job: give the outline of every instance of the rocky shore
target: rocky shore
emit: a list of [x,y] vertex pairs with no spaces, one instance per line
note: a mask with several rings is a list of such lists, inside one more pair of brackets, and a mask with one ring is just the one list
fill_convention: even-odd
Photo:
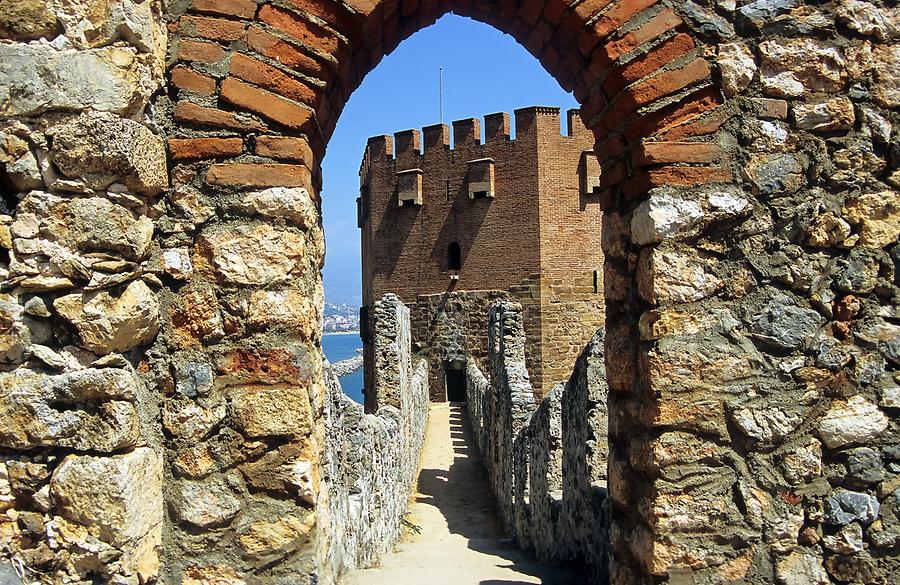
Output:
[[363,358],[361,354],[335,363],[330,365],[330,369],[336,376],[341,377],[352,373],[362,367],[363,363]]

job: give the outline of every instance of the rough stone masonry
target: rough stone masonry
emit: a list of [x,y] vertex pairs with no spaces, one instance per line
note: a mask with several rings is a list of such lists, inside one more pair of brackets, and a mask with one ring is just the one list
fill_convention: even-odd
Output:
[[171,0],[0,0],[0,371],[0,543],[30,581],[137,583],[329,583],[341,569],[329,534],[325,451],[330,409],[320,346],[323,244],[319,204],[319,163],[344,104],[368,72],[410,35],[451,10],[483,21],[517,38],[582,105],[581,116],[596,138],[606,311],[604,354],[608,402],[609,573],[611,582],[889,583],[900,573],[900,413],[898,294],[900,45],[897,6],[887,0]]

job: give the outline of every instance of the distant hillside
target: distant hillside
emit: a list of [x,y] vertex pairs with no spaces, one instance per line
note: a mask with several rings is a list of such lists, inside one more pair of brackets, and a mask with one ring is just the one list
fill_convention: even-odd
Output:
[[346,304],[337,304],[325,302],[323,332],[359,331],[359,312],[357,307]]

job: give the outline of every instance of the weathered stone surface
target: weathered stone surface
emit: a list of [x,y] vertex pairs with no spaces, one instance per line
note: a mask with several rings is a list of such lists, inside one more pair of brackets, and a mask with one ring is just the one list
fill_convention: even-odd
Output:
[[307,434],[311,429],[312,423],[309,400],[305,389],[299,386],[277,385],[253,385],[231,388],[231,414],[235,424],[249,437],[259,437],[280,435],[299,436]]
[[23,319],[24,307],[19,304],[14,297],[6,294],[0,294],[0,363],[9,364],[17,364],[23,362],[28,357],[32,340],[31,332]]
[[836,580],[840,582],[873,583],[877,582],[877,570],[873,559],[867,552],[863,551],[852,555],[833,555],[827,558],[825,562],[825,566],[828,573]]
[[821,248],[827,248],[839,245],[845,243],[851,234],[851,227],[846,221],[830,212],[827,212],[816,216],[812,219],[806,233],[806,240],[808,245]]
[[790,484],[797,485],[809,481],[821,475],[822,471],[822,454],[821,443],[812,437],[806,444],[798,446],[785,453],[782,462],[782,472]]
[[689,0],[683,4],[682,9],[689,22],[696,31],[705,36],[716,38],[729,38],[734,36],[734,29],[730,22],[726,19],[709,10],[705,9],[699,5]]
[[189,441],[196,441],[204,438],[217,427],[228,413],[224,404],[219,404],[209,407],[204,407],[193,401],[181,400],[170,400],[165,403],[162,414],[162,421],[166,430],[175,437]]
[[[158,83],[149,65],[142,61],[132,48],[108,47],[87,51],[59,50],[48,44],[2,44],[0,48],[0,116],[33,116],[54,110],[75,111],[90,109],[121,114],[143,111]],[[43,75],[34,75],[34,71],[42,71]]]
[[296,493],[302,500],[311,504],[315,503],[317,485],[313,467],[313,456],[308,445],[304,443],[292,443],[269,452],[259,459],[245,464],[240,468],[250,486],[255,489],[279,493],[289,492]]
[[207,394],[213,388],[213,373],[211,365],[204,362],[180,361],[175,363],[175,370],[176,392],[185,396],[194,397]]
[[282,328],[299,334],[302,339],[312,339],[319,326],[319,313],[308,296],[295,289],[256,291],[252,293],[250,297],[248,322],[254,329]]
[[836,13],[839,19],[852,29],[864,35],[873,36],[882,41],[886,41],[900,36],[900,10],[896,8],[880,8],[869,2],[858,0],[841,0]]
[[799,4],[799,0],[756,0],[738,8],[736,15],[736,22],[742,29],[749,30],[761,30],[766,24],[779,15],[784,13],[795,7]]
[[845,401],[835,401],[823,417],[819,426],[819,435],[827,447],[836,448],[851,444],[861,444],[866,443],[881,434],[888,427],[888,419],[876,406],[861,396],[857,395]]
[[174,248],[163,251],[161,259],[163,271],[174,278],[181,280],[187,279],[193,272],[193,268],[190,257],[190,251],[186,248]]
[[182,585],[246,585],[246,582],[234,568],[226,565],[213,565],[209,566],[198,566],[190,567],[184,571],[182,579]]
[[127,259],[136,260],[142,259],[146,256],[153,234],[153,222],[148,218],[143,216],[135,218],[131,211],[104,198],[92,197],[72,200],[60,210],[70,216],[69,235],[79,249],[87,251],[102,251],[117,252]]
[[784,295],[777,295],[767,304],[762,312],[755,317],[751,325],[751,331],[759,339],[765,343],[779,349],[788,350],[799,349],[817,334],[819,330],[825,323],[825,319],[815,311],[796,305],[791,297]]
[[764,92],[768,95],[778,97],[798,97],[807,92],[819,91],[828,92],[836,92],[844,87],[846,80],[845,64],[843,55],[837,46],[828,42],[805,38],[784,40],[772,40],[761,43],[759,49],[761,60],[760,70]]
[[847,131],[852,129],[855,121],[855,114],[853,104],[847,97],[839,97],[829,100],[795,105],[793,111],[796,124],[800,129],[818,132]]
[[872,56],[876,81],[872,89],[872,95],[876,103],[885,107],[894,108],[900,106],[900,45],[894,44],[879,46],[873,50]]
[[869,193],[851,197],[845,200],[842,212],[843,217],[857,228],[860,236],[859,245],[871,248],[881,248],[896,243],[900,235],[900,194],[896,191],[884,191],[877,193]]
[[803,420],[799,414],[785,411],[774,407],[761,406],[754,408],[745,408],[739,409],[731,414],[732,420],[745,435],[763,444],[770,445],[781,440],[795,430]]
[[57,18],[48,2],[44,0],[5,0],[0,3],[0,38],[19,40],[31,40],[41,38],[52,38],[60,30]]
[[153,133],[145,125],[104,112],[94,112],[84,114],[52,130],[53,140],[51,154],[54,163],[65,176],[84,181],[89,188],[104,189],[115,183],[120,183],[138,194],[156,195],[168,186],[166,155],[162,139]]
[[777,197],[793,193],[805,185],[804,170],[803,166],[796,156],[789,154],[763,154],[761,155],[753,155],[743,170],[744,176],[752,185],[757,194],[767,197]]
[[55,376],[49,376],[23,370],[0,374],[0,446],[17,449],[27,449],[43,446],[54,446],[93,451],[110,452],[138,444],[140,433],[138,414],[133,403],[137,395],[136,380],[128,371],[115,369],[86,369]]
[[704,262],[698,256],[682,254],[678,252],[647,249],[642,253],[638,271],[638,288],[642,297],[649,302],[674,303],[692,302],[708,297],[721,287],[722,281],[707,270]]
[[245,195],[241,207],[244,212],[253,213],[273,219],[281,218],[291,222],[304,229],[308,229],[317,223],[318,212],[307,189],[300,187],[275,187],[266,190],[251,192]]
[[861,447],[851,451],[847,462],[848,472],[847,479],[852,485],[865,486],[880,482],[885,479],[885,472],[882,460],[878,452],[873,449],[865,447]]
[[7,174],[13,185],[18,192],[26,192],[34,189],[38,189],[44,187],[43,178],[37,160],[31,152],[27,152],[19,158],[6,166]]
[[156,296],[143,281],[135,280],[118,293],[105,291],[67,295],[54,300],[54,307],[58,313],[75,327],[79,334],[81,346],[102,355],[117,351],[127,351],[152,340],[159,330],[159,303]]
[[634,211],[631,225],[632,239],[635,244],[642,245],[660,242],[684,229],[688,229],[703,217],[703,211],[699,204],[661,190],[651,194],[651,197],[639,205]]
[[723,91],[727,97],[732,97],[740,93],[749,86],[757,70],[756,62],[752,52],[747,45],[741,42],[727,43],[719,45],[717,61],[722,78]]
[[825,548],[839,554],[851,554],[863,550],[863,532],[861,526],[854,522],[845,526],[833,535],[828,535],[823,538],[823,544]]
[[194,266],[199,269],[208,267],[218,279],[231,284],[256,285],[268,285],[287,281],[292,275],[302,269],[301,261],[305,259],[305,247],[303,238],[296,232],[266,224],[248,225],[231,225],[212,227],[201,234],[195,249]]
[[227,524],[237,515],[241,508],[241,503],[235,496],[227,481],[222,476],[215,476],[205,481],[182,481],[177,484],[172,502],[173,509],[176,517],[179,521],[188,523],[201,528],[210,528]]
[[219,302],[214,292],[209,289],[184,290],[179,297],[177,303],[171,310],[171,319],[177,341],[181,347],[191,347],[200,343],[220,339],[224,334],[224,325],[219,310]]
[[297,550],[309,541],[311,532],[315,522],[315,514],[311,511],[302,516],[291,515],[272,521],[258,521],[250,524],[248,528],[240,534],[238,538],[244,557],[256,565],[266,565],[283,557]]
[[778,559],[776,566],[776,579],[783,585],[830,585],[830,581],[823,565],[821,557],[810,549],[797,549],[789,555]]
[[206,203],[201,193],[188,185],[180,185],[175,188],[169,197],[169,201],[171,204],[180,215],[195,224],[201,224],[212,218],[215,214],[215,209]]
[[66,457],[54,472],[51,479],[51,494],[62,516],[89,527],[96,527],[102,540],[117,546],[136,541],[146,535],[163,521],[162,472],[162,457],[148,447],[140,447],[127,454],[102,457],[70,455]]
[[880,506],[877,498],[868,494],[850,491],[842,489],[825,499],[825,513],[824,518],[827,523],[842,526],[858,520],[864,524],[869,524],[879,517]]

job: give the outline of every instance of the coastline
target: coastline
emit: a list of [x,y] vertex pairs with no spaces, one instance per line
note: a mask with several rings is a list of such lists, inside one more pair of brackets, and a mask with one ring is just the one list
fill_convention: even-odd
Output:
[[359,335],[359,330],[354,330],[350,331],[342,331],[322,332],[322,335],[348,335],[352,334]]

